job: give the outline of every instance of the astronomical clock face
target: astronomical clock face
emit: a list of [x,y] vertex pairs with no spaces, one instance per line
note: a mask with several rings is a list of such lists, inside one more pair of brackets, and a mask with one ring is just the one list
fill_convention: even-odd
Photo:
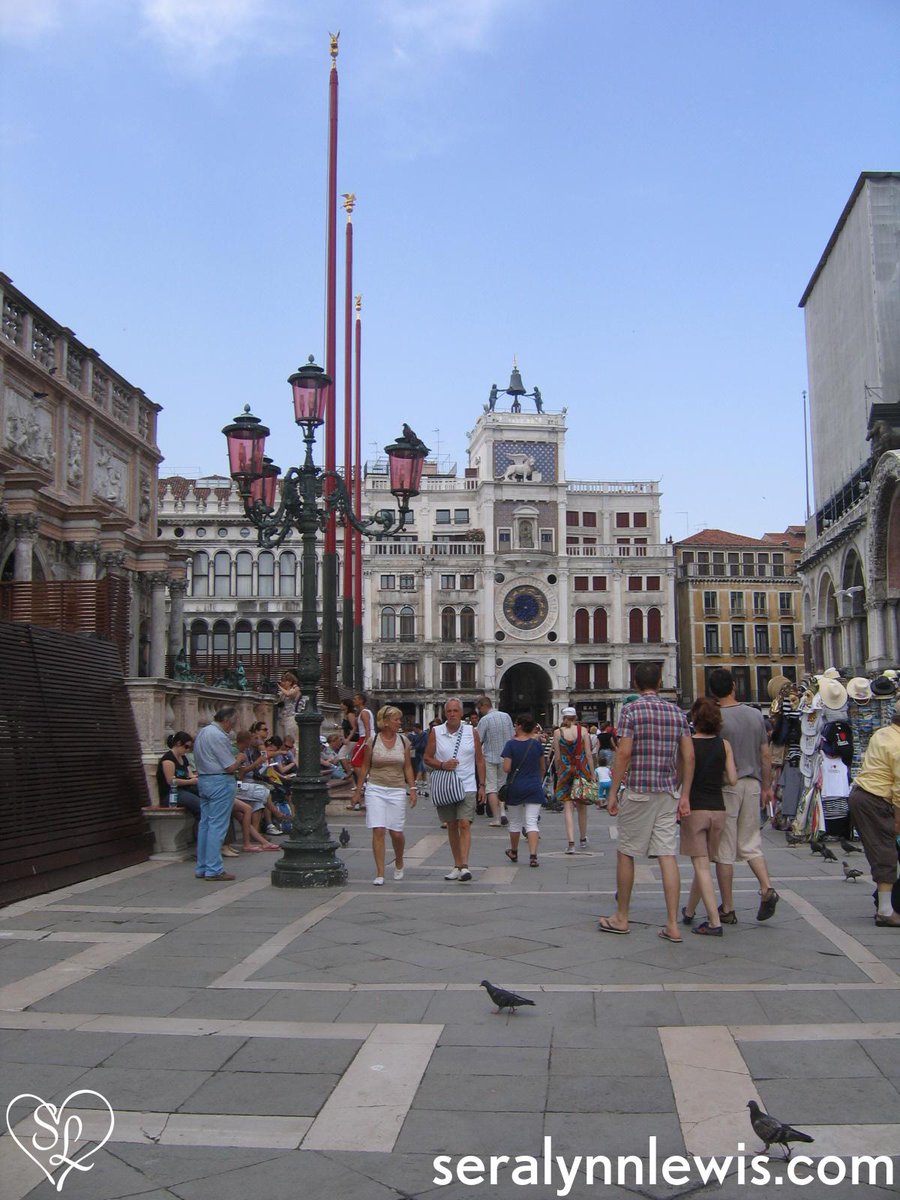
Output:
[[496,615],[499,627],[511,637],[529,640],[544,636],[555,621],[558,613],[558,605],[555,595],[546,593],[530,579],[519,578],[511,581],[504,591],[497,597]]

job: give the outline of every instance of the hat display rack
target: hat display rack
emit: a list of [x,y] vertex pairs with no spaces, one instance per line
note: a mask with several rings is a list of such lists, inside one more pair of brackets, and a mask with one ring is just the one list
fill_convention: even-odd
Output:
[[900,672],[892,668],[868,677],[857,676],[845,681],[836,668],[831,667],[817,675],[808,675],[798,682],[776,675],[768,684],[771,704],[773,784],[776,800],[773,827],[785,830],[792,845],[821,835],[850,836],[852,831],[847,800],[853,776],[859,771],[868,742],[877,729],[892,723],[900,685]]

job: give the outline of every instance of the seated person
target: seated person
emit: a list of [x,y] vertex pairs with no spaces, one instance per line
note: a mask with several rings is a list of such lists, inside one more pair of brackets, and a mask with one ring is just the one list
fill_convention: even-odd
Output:
[[340,757],[340,753],[343,743],[342,734],[334,734],[327,738],[320,739],[321,743],[320,764],[323,773],[329,781],[342,782],[348,780],[349,776],[345,767],[344,762]]
[[158,761],[156,775],[159,805],[165,807],[169,805],[170,791],[174,784],[178,794],[178,805],[191,813],[197,821],[200,817],[200,796],[197,788],[198,778],[188,757],[189,752],[193,746],[193,736],[184,731],[178,731],[167,738],[167,750]]

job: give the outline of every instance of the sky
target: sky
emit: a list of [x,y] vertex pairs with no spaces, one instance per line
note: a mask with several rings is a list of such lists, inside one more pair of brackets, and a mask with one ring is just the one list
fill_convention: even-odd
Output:
[[[900,5],[894,0],[446,0],[0,0],[0,267],[26,295],[160,404],[161,473],[227,473],[223,427],[247,404],[272,430],[268,451],[284,469],[302,457],[286,379],[311,353],[323,363],[328,33],[340,29],[339,192],[354,191],[354,290],[363,296],[363,450],[371,458],[409,422],[440,456],[465,467],[466,438],[495,383],[505,388],[515,355],[527,388],[540,387],[547,411],[567,410],[567,474],[570,479],[661,480],[664,534],[680,538],[709,525],[755,536],[805,520],[803,392],[807,384],[803,315],[797,304],[861,171],[900,169]],[[342,352],[336,382],[343,397]]]

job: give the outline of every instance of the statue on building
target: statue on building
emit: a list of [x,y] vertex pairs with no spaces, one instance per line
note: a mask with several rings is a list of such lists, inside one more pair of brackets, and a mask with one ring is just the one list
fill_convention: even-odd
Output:
[[495,409],[498,397],[498,388],[495,382],[491,387],[489,398],[485,411],[493,412]]
[[541,393],[539,388],[536,385],[533,391],[533,397],[535,404],[537,413],[539,414],[543,413],[543,406]]

